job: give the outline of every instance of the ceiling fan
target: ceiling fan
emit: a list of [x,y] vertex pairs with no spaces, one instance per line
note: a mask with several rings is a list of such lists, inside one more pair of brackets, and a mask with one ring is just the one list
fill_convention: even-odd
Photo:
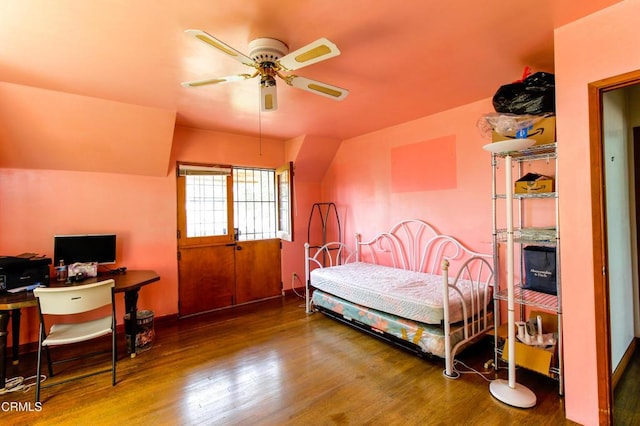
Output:
[[325,38],[321,38],[301,48],[289,53],[287,45],[279,40],[271,38],[258,38],[249,43],[249,54],[245,55],[227,44],[201,30],[189,29],[186,33],[215,48],[221,52],[242,63],[256,69],[252,74],[245,73],[229,76],[194,81],[182,82],[183,87],[195,87],[204,85],[225,83],[244,80],[260,76],[260,105],[261,111],[275,111],[277,107],[276,76],[291,86],[335,100],[342,100],[349,94],[348,90],[335,86],[288,73],[295,70],[339,55],[340,51],[335,44]]

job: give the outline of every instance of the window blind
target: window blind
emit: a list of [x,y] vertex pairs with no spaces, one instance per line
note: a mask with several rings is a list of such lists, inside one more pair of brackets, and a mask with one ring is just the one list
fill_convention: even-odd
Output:
[[178,167],[178,176],[193,176],[216,175],[220,175],[227,176],[231,175],[232,169],[230,166],[200,166],[196,165],[180,164]]

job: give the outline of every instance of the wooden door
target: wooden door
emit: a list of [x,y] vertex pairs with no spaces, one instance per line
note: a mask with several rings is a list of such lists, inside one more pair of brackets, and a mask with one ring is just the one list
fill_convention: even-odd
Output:
[[269,239],[208,246],[184,247],[180,249],[179,272],[179,313],[181,317],[281,295],[282,291],[280,239]]
[[[179,316],[191,315],[280,295],[282,291],[280,252],[280,239],[276,238],[276,223],[269,220],[276,217],[276,204],[281,212],[291,213],[289,192],[275,201],[273,195],[276,191],[274,175],[276,171],[241,169],[236,169],[223,165],[210,165],[177,163],[177,194],[179,281]],[[235,181],[243,184],[237,191],[233,190]],[[237,204],[237,218],[233,215]],[[235,191],[240,195],[234,200]],[[286,187],[283,182],[280,189]],[[273,191],[268,191],[270,184]]]
[[235,244],[230,244],[187,247],[180,248],[179,265],[179,316],[185,316],[233,305],[235,301]]
[[237,242],[235,263],[236,289],[236,304],[244,303],[281,295],[282,291],[281,272],[281,255],[280,248],[281,244],[279,239]]

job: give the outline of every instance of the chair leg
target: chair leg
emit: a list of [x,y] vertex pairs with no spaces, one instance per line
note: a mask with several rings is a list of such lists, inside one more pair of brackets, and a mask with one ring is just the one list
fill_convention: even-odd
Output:
[[48,367],[49,376],[51,377],[55,376],[54,375],[51,358],[49,346],[45,346],[44,349],[46,353],[46,355]]
[[41,372],[41,366],[42,344],[43,337],[42,339],[43,332],[41,324],[40,329],[38,345],[37,361],[36,382],[35,401],[36,403],[40,402],[40,394]]
[[112,331],[112,386],[115,386],[116,382],[116,371],[117,355],[116,336],[115,327]]
[[116,382],[116,377],[117,355],[117,342],[116,327],[117,325],[116,320],[116,316],[114,295],[113,290],[111,295],[112,307],[112,322],[111,326],[112,336],[112,386],[115,386]]

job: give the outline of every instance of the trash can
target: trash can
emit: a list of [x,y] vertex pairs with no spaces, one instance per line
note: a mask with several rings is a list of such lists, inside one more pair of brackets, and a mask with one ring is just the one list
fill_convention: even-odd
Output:
[[127,352],[130,353],[137,353],[142,352],[151,348],[155,336],[154,325],[154,315],[153,311],[147,310],[139,310],[136,315],[137,325],[136,335],[135,350],[133,349],[129,333],[130,327],[130,314],[127,313],[124,317],[125,329],[126,334]]

